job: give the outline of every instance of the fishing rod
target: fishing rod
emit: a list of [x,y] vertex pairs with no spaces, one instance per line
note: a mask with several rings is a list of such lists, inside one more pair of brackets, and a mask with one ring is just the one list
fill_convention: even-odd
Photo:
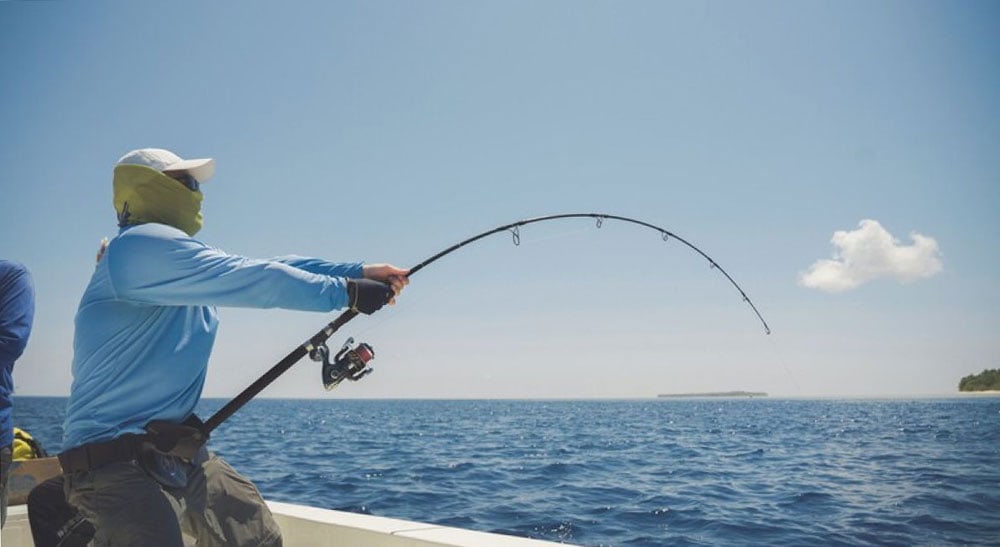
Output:
[[[330,322],[308,340],[297,347],[252,384],[209,418],[201,428],[206,436],[302,358],[308,354],[312,360],[323,362],[322,373],[324,385],[328,391],[345,379],[356,381],[372,371],[367,365],[374,357],[374,350],[367,344],[354,345],[353,338],[349,339],[331,361],[326,341],[343,326],[359,314],[358,310],[349,309]],[[627,217],[602,213],[567,213],[537,217],[518,221],[491,229],[470,237],[439,252],[410,268],[408,278],[429,265],[467,245],[492,235],[510,230],[515,246],[520,244],[519,228],[526,225],[559,219],[578,218],[592,218],[596,220],[596,227],[600,229],[605,220],[616,220],[649,228],[659,232],[664,242],[673,238],[699,254],[708,261],[711,268],[719,271],[737,290],[743,299],[751,308],[764,327],[765,335],[772,333],[766,321],[746,293],[726,271],[712,258],[690,242],[665,229],[643,221]]]

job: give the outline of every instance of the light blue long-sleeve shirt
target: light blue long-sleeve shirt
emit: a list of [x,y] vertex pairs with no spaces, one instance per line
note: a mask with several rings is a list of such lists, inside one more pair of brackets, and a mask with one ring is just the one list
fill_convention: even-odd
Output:
[[334,263],[293,256],[261,260],[232,255],[208,246],[171,226],[150,223],[126,227],[109,244],[84,293],[75,320],[73,380],[64,427],[64,450],[88,443],[106,441],[127,433],[140,433],[150,420],[182,421],[192,412],[201,395],[218,324],[216,306],[290,309],[326,312],[347,306],[346,278],[361,278],[362,263]]
[[21,355],[25,348],[31,331],[34,313],[34,285],[30,272],[22,264],[6,260],[0,259],[0,448],[10,446],[13,441],[12,422],[12,397],[14,385],[12,375],[15,362]]

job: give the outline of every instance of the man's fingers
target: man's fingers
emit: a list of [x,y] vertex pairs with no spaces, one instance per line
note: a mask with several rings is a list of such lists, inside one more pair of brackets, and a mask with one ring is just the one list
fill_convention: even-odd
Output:
[[402,278],[397,276],[393,276],[389,278],[389,283],[397,295],[401,292],[404,287],[408,282],[405,278]]

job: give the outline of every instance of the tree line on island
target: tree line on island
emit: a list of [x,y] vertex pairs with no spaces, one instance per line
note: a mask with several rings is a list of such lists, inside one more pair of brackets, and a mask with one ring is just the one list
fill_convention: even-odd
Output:
[[960,381],[958,387],[961,392],[997,390],[1000,391],[1000,369],[984,369],[982,373],[963,377]]

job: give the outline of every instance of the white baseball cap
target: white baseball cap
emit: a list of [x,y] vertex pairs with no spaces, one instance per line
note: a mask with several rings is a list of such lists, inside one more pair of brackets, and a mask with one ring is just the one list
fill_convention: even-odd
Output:
[[215,168],[214,159],[210,158],[192,159],[184,160],[169,150],[154,148],[145,148],[131,151],[120,158],[116,164],[132,164],[146,166],[165,173],[170,172],[186,172],[196,179],[199,184],[203,184],[213,176]]

